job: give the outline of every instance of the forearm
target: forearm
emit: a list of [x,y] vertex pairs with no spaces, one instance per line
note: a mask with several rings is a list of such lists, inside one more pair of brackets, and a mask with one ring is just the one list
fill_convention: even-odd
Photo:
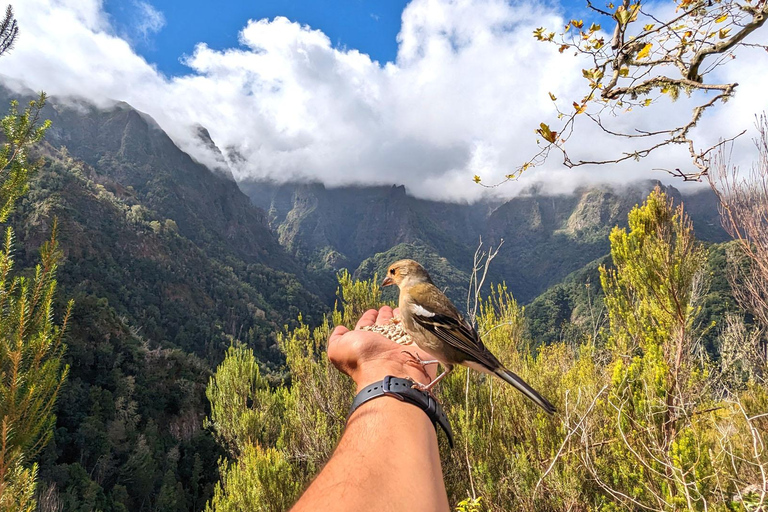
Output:
[[296,512],[332,510],[337,511],[432,510],[449,510],[441,469],[436,431],[426,414],[418,408],[390,397],[381,397],[366,403],[353,413],[336,450],[328,463],[292,510]]

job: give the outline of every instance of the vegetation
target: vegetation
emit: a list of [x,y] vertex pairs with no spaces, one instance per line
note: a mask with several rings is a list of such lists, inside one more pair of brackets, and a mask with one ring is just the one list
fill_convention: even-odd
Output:
[[[7,226],[0,256],[0,511],[33,511],[36,506],[35,494],[37,483],[38,464],[32,462],[41,449],[50,441],[55,423],[55,404],[68,370],[61,360],[64,349],[62,339],[72,307],[72,301],[67,305],[62,325],[55,323],[53,311],[57,285],[55,278],[61,255],[58,245],[56,224],[54,220],[49,240],[40,247],[40,260],[31,275],[23,275],[14,270],[14,230]],[[0,150],[0,223],[6,222],[17,201],[28,189],[28,178],[38,167],[29,161],[29,148],[41,140],[50,123],[38,123],[40,112],[45,103],[45,95],[41,96],[20,113],[14,101],[9,113],[1,122],[5,142]],[[1,31],[3,40],[0,53],[10,48],[17,31],[10,7]]]
[[[505,286],[497,286],[478,306],[477,323],[487,345],[512,369],[537,389],[546,389],[562,414],[551,420],[513,390],[474,372],[458,369],[445,380],[439,392],[457,435],[457,447],[452,451],[442,442],[445,478],[450,498],[458,510],[757,510],[765,506],[767,453],[759,448],[768,440],[768,393],[764,381],[765,363],[730,354],[727,368],[705,354],[699,339],[710,324],[700,322],[708,251],[695,240],[691,224],[681,207],[677,207],[658,189],[630,213],[628,229],[616,228],[611,235],[612,267],[601,266],[599,271],[608,321],[602,329],[570,330],[562,338],[531,353],[524,314]],[[362,310],[380,305],[380,292],[375,282],[358,282],[341,273],[338,308],[315,330],[303,324],[282,334],[279,341],[292,382],[270,388],[257,371],[253,354],[245,347],[232,347],[207,387],[212,409],[211,424],[229,455],[219,463],[223,474],[208,510],[284,510],[327,459],[342,430],[352,387],[328,362],[323,352],[332,324],[352,325]],[[749,333],[748,329],[721,330],[722,337]],[[754,342],[754,337],[742,336],[740,343]],[[734,364],[750,371],[733,372]]]

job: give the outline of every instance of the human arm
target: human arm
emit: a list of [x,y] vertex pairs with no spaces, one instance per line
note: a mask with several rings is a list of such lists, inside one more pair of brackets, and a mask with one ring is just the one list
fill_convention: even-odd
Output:
[[[365,403],[353,413],[337,447],[327,464],[293,508],[294,512],[333,510],[341,512],[347,511],[422,510],[444,511],[449,509],[441,468],[435,428],[425,413],[415,406],[389,397],[381,397]],[[328,355],[333,364],[355,381],[358,393],[364,387],[389,375],[407,377],[424,384],[429,382],[431,375],[423,371],[403,350],[418,353],[416,347],[404,347],[376,333],[360,330],[363,326],[388,323],[393,315],[392,309],[386,306],[377,311],[369,310],[361,318],[353,332],[339,326],[334,329],[328,344]]]

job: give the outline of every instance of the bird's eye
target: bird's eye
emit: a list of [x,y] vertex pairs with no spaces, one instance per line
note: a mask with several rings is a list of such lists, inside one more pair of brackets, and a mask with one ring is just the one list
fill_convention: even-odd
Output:
[[395,269],[390,269],[389,273],[393,275],[395,274]]

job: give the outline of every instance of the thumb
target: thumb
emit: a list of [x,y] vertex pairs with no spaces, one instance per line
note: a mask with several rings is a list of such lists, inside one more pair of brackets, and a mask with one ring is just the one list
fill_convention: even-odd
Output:
[[341,337],[349,331],[344,325],[339,325],[334,328],[329,338],[328,345],[329,352],[336,343],[337,343]]

